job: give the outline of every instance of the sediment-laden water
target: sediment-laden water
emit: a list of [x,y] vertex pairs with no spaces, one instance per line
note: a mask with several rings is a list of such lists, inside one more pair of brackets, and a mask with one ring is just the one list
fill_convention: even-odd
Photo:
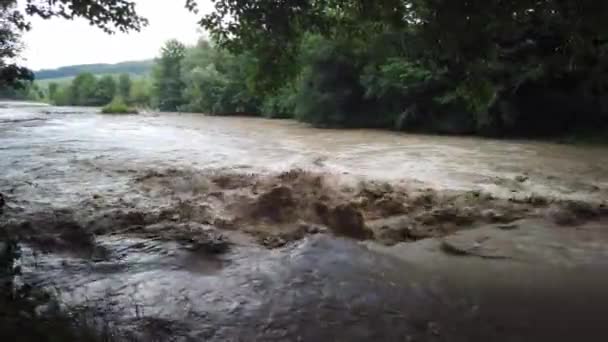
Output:
[[55,289],[67,307],[85,307],[111,323],[119,331],[145,340],[274,341],[479,341],[604,340],[608,305],[605,291],[608,254],[607,210],[608,188],[608,148],[580,147],[539,142],[411,135],[371,130],[318,130],[290,121],[211,117],[193,114],[147,114],[135,116],[103,116],[88,108],[64,108],[5,102],[0,109],[0,190],[6,202],[0,221],[3,228],[21,235],[24,245],[23,269],[25,281]]

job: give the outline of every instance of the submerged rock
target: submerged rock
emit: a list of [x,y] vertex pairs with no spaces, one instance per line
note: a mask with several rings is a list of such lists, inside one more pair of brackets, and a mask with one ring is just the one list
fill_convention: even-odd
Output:
[[260,243],[267,248],[272,249],[280,248],[281,247],[285,246],[288,242],[283,238],[279,236],[268,236],[261,239],[260,238]]
[[597,218],[604,215],[608,214],[608,210],[602,205],[596,205],[589,203],[577,201],[566,201],[565,203],[555,204],[549,208],[548,215],[555,223],[566,226],[577,225]]
[[93,234],[81,226],[77,223],[72,221],[62,223],[60,227],[61,231],[59,234],[59,238],[67,244],[73,246],[86,248],[95,246],[95,238]]
[[260,217],[267,218],[273,221],[279,222],[288,218],[290,209],[295,205],[295,202],[292,190],[288,187],[284,186],[278,186],[259,196],[254,204],[253,215]]
[[210,234],[202,236],[199,235],[196,239],[192,239],[192,241],[187,246],[189,250],[193,251],[204,252],[210,254],[219,254],[227,252],[230,247],[230,243],[223,235],[219,234]]
[[335,234],[362,240],[373,237],[373,232],[366,227],[364,217],[361,211],[353,204],[343,204],[334,208],[329,212],[328,225],[329,227]]
[[471,208],[460,208],[453,206],[446,207],[433,209],[429,212],[425,212],[417,217],[417,220],[426,225],[438,225],[444,223],[450,223],[461,226],[472,224],[475,220],[477,215]]
[[161,240],[178,242],[187,249],[191,251],[203,252],[211,254],[219,254],[228,251],[231,245],[230,240],[224,235],[218,232],[214,227],[194,222],[181,223],[167,222],[161,222],[161,223],[150,225],[143,228],[142,233],[144,237]]
[[503,212],[493,209],[486,209],[481,212],[481,217],[486,221],[492,223],[504,223],[502,224],[510,223],[520,218],[516,212],[507,210]]
[[374,234],[377,239],[384,244],[389,245],[393,245],[399,242],[412,240],[412,223],[408,216],[397,216],[384,219],[375,220],[368,223],[369,228],[374,231]]
[[402,214],[407,212],[407,208],[402,201],[397,198],[386,196],[376,201],[375,205],[383,215],[387,215],[389,216]]
[[505,253],[501,249],[497,248],[490,243],[490,246],[486,246],[483,240],[481,241],[474,241],[472,242],[465,238],[456,237],[443,239],[440,246],[441,250],[448,255],[461,256],[471,256],[486,259],[510,259],[511,256]]

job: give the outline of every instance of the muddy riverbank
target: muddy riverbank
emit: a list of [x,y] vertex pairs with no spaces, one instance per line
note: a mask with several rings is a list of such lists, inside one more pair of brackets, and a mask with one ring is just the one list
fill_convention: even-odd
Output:
[[90,109],[16,106],[0,107],[0,191],[3,201],[0,228],[21,238],[23,281],[55,291],[65,306],[84,308],[115,328],[119,338],[166,341],[310,341],[314,340],[385,341],[535,341],[603,340],[608,298],[604,293],[608,255],[608,158],[607,150],[538,143],[402,135],[366,130],[342,131],[314,130],[289,122],[234,118],[213,118],[190,115],[99,116]]

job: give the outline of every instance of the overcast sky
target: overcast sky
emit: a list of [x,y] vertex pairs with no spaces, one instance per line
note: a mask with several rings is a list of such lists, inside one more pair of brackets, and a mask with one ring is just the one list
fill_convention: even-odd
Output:
[[[137,11],[149,20],[149,26],[138,33],[108,35],[97,28],[91,26],[84,20],[69,21],[58,18],[47,20],[36,18],[32,19],[33,29],[22,37],[27,48],[22,54],[24,59],[23,64],[32,69],[53,68],[67,65],[97,63],[114,63],[123,61],[145,59],[155,57],[163,43],[169,39],[175,38],[187,44],[195,43],[202,32],[197,24],[200,15],[189,13],[184,7],[185,0],[134,0],[137,4]],[[208,11],[211,5],[208,0],[198,0],[201,11]]]

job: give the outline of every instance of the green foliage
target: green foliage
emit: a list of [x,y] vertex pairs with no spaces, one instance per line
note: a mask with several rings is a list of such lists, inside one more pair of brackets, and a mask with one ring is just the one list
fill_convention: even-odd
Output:
[[[134,2],[126,0],[62,0],[60,1],[27,1],[25,8],[25,12],[29,15],[36,15],[44,19],[48,19],[53,17],[74,18],[78,17],[86,19],[92,25],[96,26],[109,33],[113,33],[116,30],[124,32],[132,30],[139,31],[142,27],[147,25],[147,19],[137,15]],[[29,23],[25,22],[22,14],[17,21],[26,28],[29,28]],[[17,0],[6,0],[10,3],[15,3]]]
[[[34,81],[39,87],[48,89],[49,85],[53,83],[57,84],[58,88],[65,85],[70,83],[75,77],[69,77],[65,78],[57,78],[41,80],[34,80]],[[48,91],[47,94],[48,96]]]
[[46,94],[48,101],[56,105],[67,106],[102,106],[108,103],[118,95],[118,83],[112,75],[106,75],[99,78],[89,72],[80,74],[70,82],[56,83],[49,83],[47,94]]
[[49,99],[53,99],[57,97],[57,93],[59,89],[59,84],[55,83],[56,82],[52,82],[48,84],[48,97]]
[[97,100],[97,82],[96,78],[93,74],[89,73],[84,73],[78,75],[72,82],[68,89],[69,103],[70,105],[85,106],[89,106],[102,105]]
[[[130,82],[121,77],[113,94],[110,80],[79,75],[69,87],[57,86],[47,92],[53,103],[87,105],[103,104],[117,92],[128,104],[151,105],[166,111],[184,110],[215,114],[246,113],[271,117],[291,117],[320,126],[366,126],[429,130],[443,133],[528,134],[559,131],[576,126],[608,126],[608,29],[604,22],[608,9],[608,4],[590,0],[449,1],[421,0],[404,1],[330,0],[311,1],[243,0],[216,0],[213,11],[203,16],[200,24],[211,34],[212,42],[201,41],[197,46],[188,48],[176,41],[168,42],[155,62],[152,81]],[[63,0],[58,2],[33,2],[31,13],[44,16],[69,15],[80,16],[105,29],[137,29],[146,22],[135,14],[128,1],[92,0],[79,1]],[[18,79],[23,71],[7,64],[19,49],[19,34],[26,24],[11,0],[2,4],[4,17],[0,16],[0,40],[0,69],[11,71],[5,79]],[[185,0],[188,10],[196,9],[195,0]],[[41,92],[32,88],[27,93],[38,98]]]
[[293,118],[294,116],[296,105],[296,90],[294,86],[290,84],[288,84],[276,90],[276,92],[265,97],[261,109],[262,115],[269,118]]
[[154,82],[153,95],[154,101],[158,108],[164,111],[175,111],[185,104],[183,93],[184,85],[182,77],[182,68],[181,63],[185,56],[186,47],[180,42],[176,40],[169,40],[161,50],[161,56],[158,60],[153,71],[153,78]]
[[401,57],[391,57],[377,67],[373,65],[369,65],[361,80],[366,88],[366,96],[372,98],[382,98],[394,95],[403,96],[404,93],[416,92],[419,88],[424,87],[436,78],[437,74],[420,64]]
[[129,99],[131,94],[132,83],[131,78],[129,74],[124,74],[124,73],[119,76],[118,83],[117,94],[120,96],[124,99]]
[[71,88],[68,84],[67,86],[60,86],[52,97],[49,97],[50,102],[55,105],[60,106],[67,106],[73,104],[71,103],[72,99]]
[[20,100],[31,101],[40,101],[44,99],[45,95],[42,89],[41,89],[34,83],[30,81],[20,81],[10,85],[0,86],[0,99]]
[[130,103],[139,106],[149,106],[151,101],[152,84],[149,80],[145,78],[141,78],[133,81],[131,86],[130,93],[128,98]]
[[487,80],[481,79],[476,79],[462,83],[452,90],[437,98],[437,101],[442,104],[448,104],[456,102],[461,102],[466,104],[468,110],[474,113],[482,114],[488,111],[496,96],[497,90],[494,84]]
[[374,114],[369,115],[367,111],[370,109],[371,103],[364,98],[364,89],[359,80],[363,67],[364,56],[358,55],[350,42],[331,41],[318,36],[309,36],[304,40],[300,60],[302,67],[302,72],[299,78],[297,92],[295,100],[295,116],[300,120],[319,126],[361,126],[376,125]]
[[22,87],[23,81],[31,81],[33,77],[32,73],[28,70],[17,65],[13,62],[22,50],[20,24],[16,22],[18,13],[14,1],[4,1],[0,3],[0,88],[8,89],[9,88],[18,88]]
[[117,86],[116,82],[112,76],[107,75],[98,80],[96,85],[95,98],[95,102],[101,104],[106,104],[110,102],[115,96],[117,92]]
[[[249,51],[257,57],[259,66],[272,66],[273,73],[256,73],[255,86],[272,94],[278,89],[297,80],[297,118],[319,125],[349,125],[374,119],[368,101],[374,103],[377,116],[400,118],[408,112],[431,127],[442,121],[457,118],[467,123],[475,121],[476,132],[555,132],[576,125],[608,125],[608,107],[605,100],[608,89],[608,27],[604,23],[608,10],[608,3],[590,0],[452,1],[412,0],[365,1],[361,0],[329,1],[214,0],[215,10],[204,17],[201,23],[224,46],[238,52]],[[326,43],[300,45],[310,34],[322,36],[336,46],[328,51]],[[569,93],[578,102],[579,110],[570,105],[554,105],[562,102],[559,97]],[[265,101],[268,108],[275,106],[273,96]],[[358,99],[361,85],[365,101]],[[554,113],[553,117],[544,114],[549,107]],[[337,47],[346,44],[351,46],[345,49]],[[350,73],[359,75],[358,82]],[[459,113],[444,116],[443,112]]]
[[193,69],[186,79],[187,86],[185,95],[187,102],[182,108],[187,111],[210,113],[219,113],[224,107],[222,101],[226,98],[226,94],[225,90],[228,84],[227,78],[219,72],[214,64],[210,64],[205,67],[197,68]]
[[185,84],[184,98],[185,103],[181,108],[182,110],[212,114],[247,114],[258,113],[259,101],[249,86],[248,81],[252,71],[255,67],[256,60],[249,54],[234,55],[223,49],[214,47],[206,41],[202,40],[195,47],[188,49],[182,65],[184,72],[183,80]]
[[124,99],[120,97],[116,97],[108,104],[102,108],[102,114],[137,114],[137,110],[128,106],[124,100]]

